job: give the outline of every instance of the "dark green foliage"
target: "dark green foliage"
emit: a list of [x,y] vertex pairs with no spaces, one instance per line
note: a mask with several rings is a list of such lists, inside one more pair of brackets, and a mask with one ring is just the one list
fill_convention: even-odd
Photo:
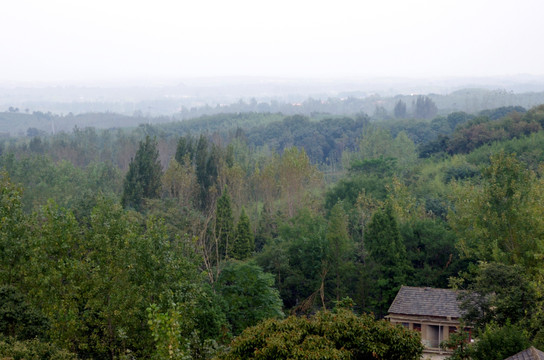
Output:
[[154,339],[155,350],[153,354],[153,359],[183,359],[188,358],[197,360],[210,358],[218,344],[215,340],[222,342],[228,338],[227,323],[225,315],[221,309],[222,299],[208,286],[184,282],[175,293],[164,294],[161,298],[161,305],[153,304],[147,309],[148,323]]
[[370,222],[365,230],[364,238],[365,240],[364,247],[368,253],[369,262],[368,265],[368,270],[370,281],[368,285],[369,291],[369,295],[368,303],[371,309],[380,317],[385,315],[388,308],[401,285],[405,284],[408,277],[411,271],[411,267],[407,259],[406,248],[401,239],[397,221],[393,213],[391,205],[387,204],[385,208],[374,213]]
[[222,157],[223,156],[221,148],[217,145],[213,144],[211,148],[209,157],[206,164],[207,186],[206,184],[208,190],[217,183],[217,178],[219,174],[219,168]]
[[256,234],[254,239],[255,245],[255,251],[258,252],[262,251],[265,245],[271,242],[278,234],[278,221],[281,216],[275,216],[268,211],[266,206],[266,204],[261,212]]
[[206,171],[206,167],[208,159],[208,141],[205,135],[201,133],[197,144],[195,157],[197,181],[200,187],[200,208],[204,210],[208,196],[208,189],[211,184],[211,181]]
[[261,267],[253,263],[246,263],[233,261],[228,263],[222,270],[217,281],[214,285],[216,290],[222,299],[224,304],[224,312],[230,325],[234,335],[241,333],[246,327],[255,325],[260,321],[270,318],[283,318],[282,303],[277,290],[273,288],[274,282],[273,275],[263,272]]
[[223,258],[231,256],[232,248],[235,235],[234,220],[232,212],[231,200],[226,187],[225,187],[221,196],[217,201],[216,209],[215,228],[215,236],[217,240],[219,256],[221,258],[216,260],[218,261]]
[[397,264],[406,257],[406,249],[401,240],[397,221],[395,217],[391,206],[387,205],[384,209],[375,212],[367,228],[365,235],[365,246],[368,251],[371,258],[383,265],[389,267]]
[[[225,134],[230,131],[236,131],[237,128],[250,129],[264,125],[269,123],[282,121],[285,116],[280,113],[274,113],[264,112],[260,113],[254,112],[244,112],[244,109],[235,104],[231,105],[232,112],[228,113],[223,107],[214,108],[214,115],[203,115],[212,108],[191,109],[192,114],[185,113],[186,109],[182,109],[182,114],[174,114],[174,120],[183,119],[183,121],[177,121],[156,125],[162,130],[168,133],[176,136],[180,136],[186,134],[214,133]],[[193,119],[187,119],[188,116]]]
[[544,131],[539,131],[541,132],[533,133],[526,137],[518,138],[486,145],[475,150],[466,156],[468,162],[478,166],[488,166],[490,163],[490,157],[495,154],[502,152],[510,154],[515,153],[519,159],[525,163],[527,167],[533,170],[537,170],[540,163],[544,161]]
[[[444,125],[436,128],[438,137],[437,138],[422,142],[419,148],[419,157],[426,158],[432,155],[443,153],[447,151],[449,154],[468,153],[484,145],[499,141],[523,137],[538,131],[542,130],[542,122],[537,114],[538,108],[531,109],[528,113],[521,107],[507,107],[486,111],[482,111],[478,117],[474,117],[464,113],[460,112],[449,114],[445,120]],[[438,125],[437,121],[434,125]]]
[[476,270],[473,281],[468,287],[469,292],[461,293],[460,298],[462,300],[461,307],[465,312],[464,319],[481,330],[488,324],[493,323],[499,326],[504,326],[511,323],[515,324],[526,318],[530,318],[535,315],[539,298],[532,285],[525,275],[521,267],[492,262],[487,264],[483,263]]
[[365,192],[367,195],[379,200],[385,200],[387,193],[387,187],[391,182],[392,177],[398,169],[397,164],[397,159],[389,157],[381,157],[359,160],[355,160],[351,163],[348,176],[341,179],[329,189],[325,195],[325,208],[329,210],[339,201],[343,202],[346,208],[355,206],[358,197],[361,192]]
[[29,143],[29,150],[32,152],[40,154],[43,154],[45,150],[45,147],[40,137],[33,137],[31,141]]
[[22,294],[14,287],[5,285],[0,287],[0,335],[14,338],[18,340],[29,340],[35,338],[42,338],[48,327],[48,323],[47,318],[36,309],[31,307],[25,300]]
[[438,110],[433,100],[426,96],[418,96],[414,106],[414,118],[421,119],[430,119],[437,115]]
[[474,117],[464,112],[455,112],[448,115],[446,120],[450,130],[451,130],[452,133],[456,128],[458,125],[462,125]]
[[21,202],[21,189],[12,184],[8,176],[5,172],[0,172],[0,284],[14,284],[21,280],[21,268],[30,255],[25,243],[27,232],[27,228]]
[[528,337],[525,331],[518,326],[516,326],[508,323],[501,327],[490,323],[480,335],[477,343],[475,343],[472,358],[475,360],[503,360],[513,355],[526,349],[531,345]]
[[268,272],[272,273],[276,278],[276,283],[286,308],[291,308],[301,303],[319,290],[323,281],[324,264],[328,261],[328,246],[326,236],[326,221],[320,216],[313,215],[307,210],[303,210],[279,228],[279,237],[274,241],[267,244],[257,259],[260,265]]
[[473,352],[473,347],[470,341],[470,334],[468,331],[460,330],[460,331],[450,334],[448,340],[443,341],[440,345],[441,348],[447,350],[452,351],[451,355],[446,359],[451,360],[471,360]]
[[281,153],[284,149],[294,146],[304,148],[312,163],[319,163],[338,164],[341,160],[341,155],[344,150],[356,151],[358,139],[364,126],[370,122],[367,115],[361,115],[354,118],[329,118],[319,121],[310,121],[307,117],[299,116],[286,117],[283,122],[274,122],[265,126],[252,128],[247,131],[247,137],[248,145],[257,147],[266,145]]
[[476,118],[460,127],[457,128],[448,143],[448,152],[451,154],[464,153],[468,153],[483,145],[505,140],[522,137],[541,130],[542,128],[541,124],[529,114],[523,117],[520,113],[514,112],[504,117],[494,120],[483,116]]
[[182,164],[186,155],[192,161],[194,157],[195,153],[195,139],[191,136],[185,136],[179,138],[174,159],[175,158],[178,163]]
[[401,327],[396,327],[386,321],[376,321],[369,315],[356,316],[349,311],[340,309],[336,313],[320,312],[309,318],[292,316],[284,320],[268,320],[246,330],[232,342],[227,352],[220,355],[218,359],[230,360],[247,359],[273,360],[280,359],[341,359],[352,360],[378,359],[415,360],[420,358],[423,348],[419,335]]
[[197,181],[200,188],[200,206],[201,210],[207,209],[211,203],[212,195],[210,192],[215,185],[216,187],[219,168],[222,155],[220,148],[217,145],[209,143],[207,137],[203,134],[201,134],[196,147],[196,152],[195,156]]
[[343,284],[348,283],[345,278],[345,274],[351,272],[345,267],[349,268],[350,258],[353,254],[354,246],[348,234],[348,221],[347,216],[344,211],[342,203],[338,203],[332,208],[329,219],[326,236],[328,248],[328,255],[327,264],[335,283],[335,289],[334,291],[337,302],[341,297],[346,295]]
[[451,276],[455,276],[459,271],[463,269],[463,263],[460,261],[458,252],[455,246],[456,238],[454,233],[447,229],[447,225],[440,220],[422,219],[400,225],[400,230],[406,249],[407,258],[413,269],[413,274],[410,278],[409,285],[416,286],[427,286],[440,288],[444,288],[448,287],[448,281]]
[[397,167],[397,159],[389,157],[388,158],[378,157],[380,158],[357,160],[353,161],[349,169],[349,174],[354,174],[375,175],[381,177],[389,177],[393,175]]
[[401,100],[397,100],[399,101],[395,104],[394,110],[394,114],[395,118],[401,119],[406,117],[407,115],[406,107],[406,103]]
[[467,163],[458,165],[446,168],[444,172],[444,182],[449,183],[453,180],[462,180],[474,177],[481,173],[479,169],[475,166]]
[[528,121],[534,122],[538,122],[543,128],[544,126],[544,104],[543,104],[530,109],[525,115],[524,118]]
[[377,175],[371,175],[367,176],[363,175],[342,178],[325,194],[325,207],[330,210],[338,201],[342,201],[347,204],[353,206],[355,205],[357,198],[362,191],[376,199],[381,200],[385,200],[387,193],[386,186],[391,183],[391,178],[386,177],[384,178]]
[[443,154],[447,153],[449,141],[449,137],[443,135],[439,135],[438,138],[432,141],[420,144],[418,148],[418,156],[421,158],[428,158],[434,155]]
[[232,246],[232,258],[239,260],[244,260],[251,256],[254,251],[255,246],[254,243],[254,237],[251,231],[250,226],[250,221],[243,207],[236,227],[234,239]]
[[123,194],[121,200],[123,207],[131,207],[137,210],[141,209],[144,199],[150,199],[160,197],[162,168],[159,159],[159,154],[156,140],[146,136],[145,141],[141,141],[135,156],[129,164],[129,169],[126,175],[123,186]]
[[515,112],[522,114],[527,112],[527,111],[524,107],[520,106],[507,106],[505,107],[496,108],[494,109],[484,110],[479,113],[480,116],[484,116],[489,118],[491,120],[497,120],[505,117]]

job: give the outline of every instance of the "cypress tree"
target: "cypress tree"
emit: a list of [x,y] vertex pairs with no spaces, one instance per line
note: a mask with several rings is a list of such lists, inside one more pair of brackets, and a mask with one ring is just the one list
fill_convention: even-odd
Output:
[[376,212],[373,216],[368,226],[365,231],[365,243],[364,245],[369,253],[369,275],[371,279],[368,296],[373,311],[379,316],[384,315],[401,285],[406,281],[407,276],[411,269],[407,257],[405,245],[402,241],[397,221],[394,215],[392,207],[389,202],[384,209]]
[[252,253],[255,247],[253,234],[251,233],[250,226],[250,222],[248,217],[243,207],[240,216],[236,229],[235,237],[232,248],[232,257],[239,260],[244,260],[248,258]]
[[350,240],[348,232],[348,220],[341,202],[339,202],[332,208],[326,236],[328,247],[328,261],[334,274],[336,286],[335,292],[337,302],[340,300],[341,276],[341,267],[347,262],[350,252]]
[[138,149],[135,156],[131,161],[129,165],[129,169],[126,175],[123,186],[123,192],[121,200],[123,207],[131,207],[140,211],[144,198],[156,198],[160,197],[162,169],[159,159],[159,154],[156,139],[152,139],[147,135],[145,141],[140,141]]
[[213,144],[210,146],[207,139],[204,135],[201,135],[197,144],[195,158],[197,179],[200,189],[200,207],[203,211],[210,205],[210,196],[209,191],[217,182],[219,164],[221,156],[221,152],[219,147]]
[[179,138],[176,150],[175,158],[178,163],[183,163],[185,156],[188,155],[192,163],[195,151],[194,138],[188,134],[187,136]]
[[217,201],[216,209],[216,213],[215,234],[219,249],[219,257],[224,258],[229,256],[230,248],[233,244],[229,244],[233,241],[234,235],[234,223],[230,198],[226,185],[223,192],[223,193]]

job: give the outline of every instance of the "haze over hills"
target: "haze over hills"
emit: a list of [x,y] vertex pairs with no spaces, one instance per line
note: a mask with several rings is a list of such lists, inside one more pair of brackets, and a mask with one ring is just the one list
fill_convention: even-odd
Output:
[[[249,102],[253,99],[260,103],[299,103],[309,98],[324,100],[328,98],[366,98],[370,96],[391,97],[398,95],[425,94],[447,95],[463,89],[478,89],[519,94],[523,93],[544,91],[544,76],[522,75],[504,77],[442,78],[333,78],[328,79],[306,78],[239,77],[191,78],[176,80],[169,79],[124,81],[105,83],[36,83],[8,82],[0,83],[0,110],[6,110],[10,107],[30,112],[38,111],[59,114],[95,112],[111,112],[127,115],[139,114],[155,116],[177,114],[184,108],[220,107],[243,101]],[[373,108],[361,110],[372,112]],[[524,106],[537,105],[531,103]]]

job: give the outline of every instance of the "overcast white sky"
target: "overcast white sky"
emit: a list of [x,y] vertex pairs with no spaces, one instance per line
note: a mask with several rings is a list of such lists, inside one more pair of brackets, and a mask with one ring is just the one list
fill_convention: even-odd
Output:
[[402,76],[407,77],[464,76],[490,76],[523,74],[544,75],[544,0],[357,0],[313,1],[281,0],[176,0],[90,0],[6,0],[2,5],[0,15],[0,81],[80,82],[113,80],[226,76],[304,77],[311,78]]

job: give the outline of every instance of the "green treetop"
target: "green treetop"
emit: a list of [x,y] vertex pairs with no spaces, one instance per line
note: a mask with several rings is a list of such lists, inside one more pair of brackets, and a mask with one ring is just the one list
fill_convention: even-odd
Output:
[[236,229],[234,241],[232,247],[232,257],[239,260],[245,260],[251,255],[254,250],[254,238],[250,228],[250,221],[243,207],[240,216]]

